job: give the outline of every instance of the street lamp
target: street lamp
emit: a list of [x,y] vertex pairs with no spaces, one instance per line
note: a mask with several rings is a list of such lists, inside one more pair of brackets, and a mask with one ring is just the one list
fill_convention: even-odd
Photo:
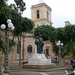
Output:
[[4,73],[10,73],[9,66],[8,56],[9,52],[9,31],[15,30],[14,29],[14,27],[12,22],[9,18],[7,21],[7,27],[5,24],[1,24],[1,27],[0,28],[3,30],[5,30],[5,56],[4,67],[5,69],[4,68]]
[[61,60],[62,62],[61,51],[61,47],[63,46],[63,42],[62,44],[60,40],[57,42],[57,46],[59,46],[59,59],[58,62],[60,67],[62,65]]

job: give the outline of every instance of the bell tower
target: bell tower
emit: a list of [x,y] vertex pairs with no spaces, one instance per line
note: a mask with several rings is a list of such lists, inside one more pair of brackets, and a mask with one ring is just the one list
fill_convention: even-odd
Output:
[[34,23],[35,23],[35,27],[45,24],[43,25],[52,25],[51,18],[51,11],[52,11],[50,7],[45,3],[44,4],[44,0],[39,0],[38,4],[34,5],[31,6],[31,18]]

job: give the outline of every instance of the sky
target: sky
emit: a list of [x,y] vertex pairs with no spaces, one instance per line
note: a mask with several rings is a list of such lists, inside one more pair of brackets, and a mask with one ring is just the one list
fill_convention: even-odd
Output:
[[[75,24],[75,0],[44,0],[45,3],[52,9],[51,16],[53,25],[52,26],[56,28],[60,27],[64,27],[65,25],[65,21],[69,21],[71,24]],[[26,10],[23,12],[22,16],[25,17],[32,19],[31,18],[31,6],[37,4],[38,4],[39,0],[23,0],[26,4]],[[14,3],[14,0],[7,0],[9,1],[8,4],[13,3]]]

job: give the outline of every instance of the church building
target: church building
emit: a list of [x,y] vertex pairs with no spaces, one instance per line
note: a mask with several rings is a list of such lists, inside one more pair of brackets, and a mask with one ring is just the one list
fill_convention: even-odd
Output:
[[[51,14],[52,10],[51,9],[43,0],[39,0],[38,4],[34,5],[31,6],[31,19],[34,23],[35,25],[35,29],[37,26],[44,25],[42,24],[47,25],[52,25],[51,18]],[[21,52],[22,58],[21,56],[22,60],[22,61],[27,62],[28,61],[28,57],[29,59],[35,52],[35,37],[34,39],[33,34],[25,34],[24,36],[23,34],[22,43],[22,47]],[[47,57],[48,55],[54,57],[55,56],[53,52],[52,51],[52,43],[49,41],[45,41],[45,43],[43,48],[43,52]]]
[[[17,53],[16,49],[17,51],[17,47],[15,48],[16,50],[15,50],[11,52],[10,51],[9,58],[9,63],[19,63],[19,60],[21,60],[21,62],[27,62],[30,57],[35,53],[35,38],[33,36],[35,35],[31,34],[22,34],[21,43],[21,54],[19,54]],[[47,25],[52,25],[51,18],[51,14],[52,10],[51,9],[43,0],[39,0],[39,1],[36,5],[32,5],[31,8],[31,19],[34,23],[35,25],[35,29],[37,26],[44,25],[42,24]],[[54,57],[55,56],[52,50],[52,43],[49,41],[45,41],[45,43],[43,48],[43,52],[47,57],[48,55]],[[4,59],[0,59],[2,61],[4,61]]]

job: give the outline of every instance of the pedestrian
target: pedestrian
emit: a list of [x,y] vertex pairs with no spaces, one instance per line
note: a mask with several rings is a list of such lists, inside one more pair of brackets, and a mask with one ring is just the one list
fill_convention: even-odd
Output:
[[73,70],[73,59],[72,57],[70,61],[71,67]]
[[75,70],[75,58],[73,58],[73,70]]

